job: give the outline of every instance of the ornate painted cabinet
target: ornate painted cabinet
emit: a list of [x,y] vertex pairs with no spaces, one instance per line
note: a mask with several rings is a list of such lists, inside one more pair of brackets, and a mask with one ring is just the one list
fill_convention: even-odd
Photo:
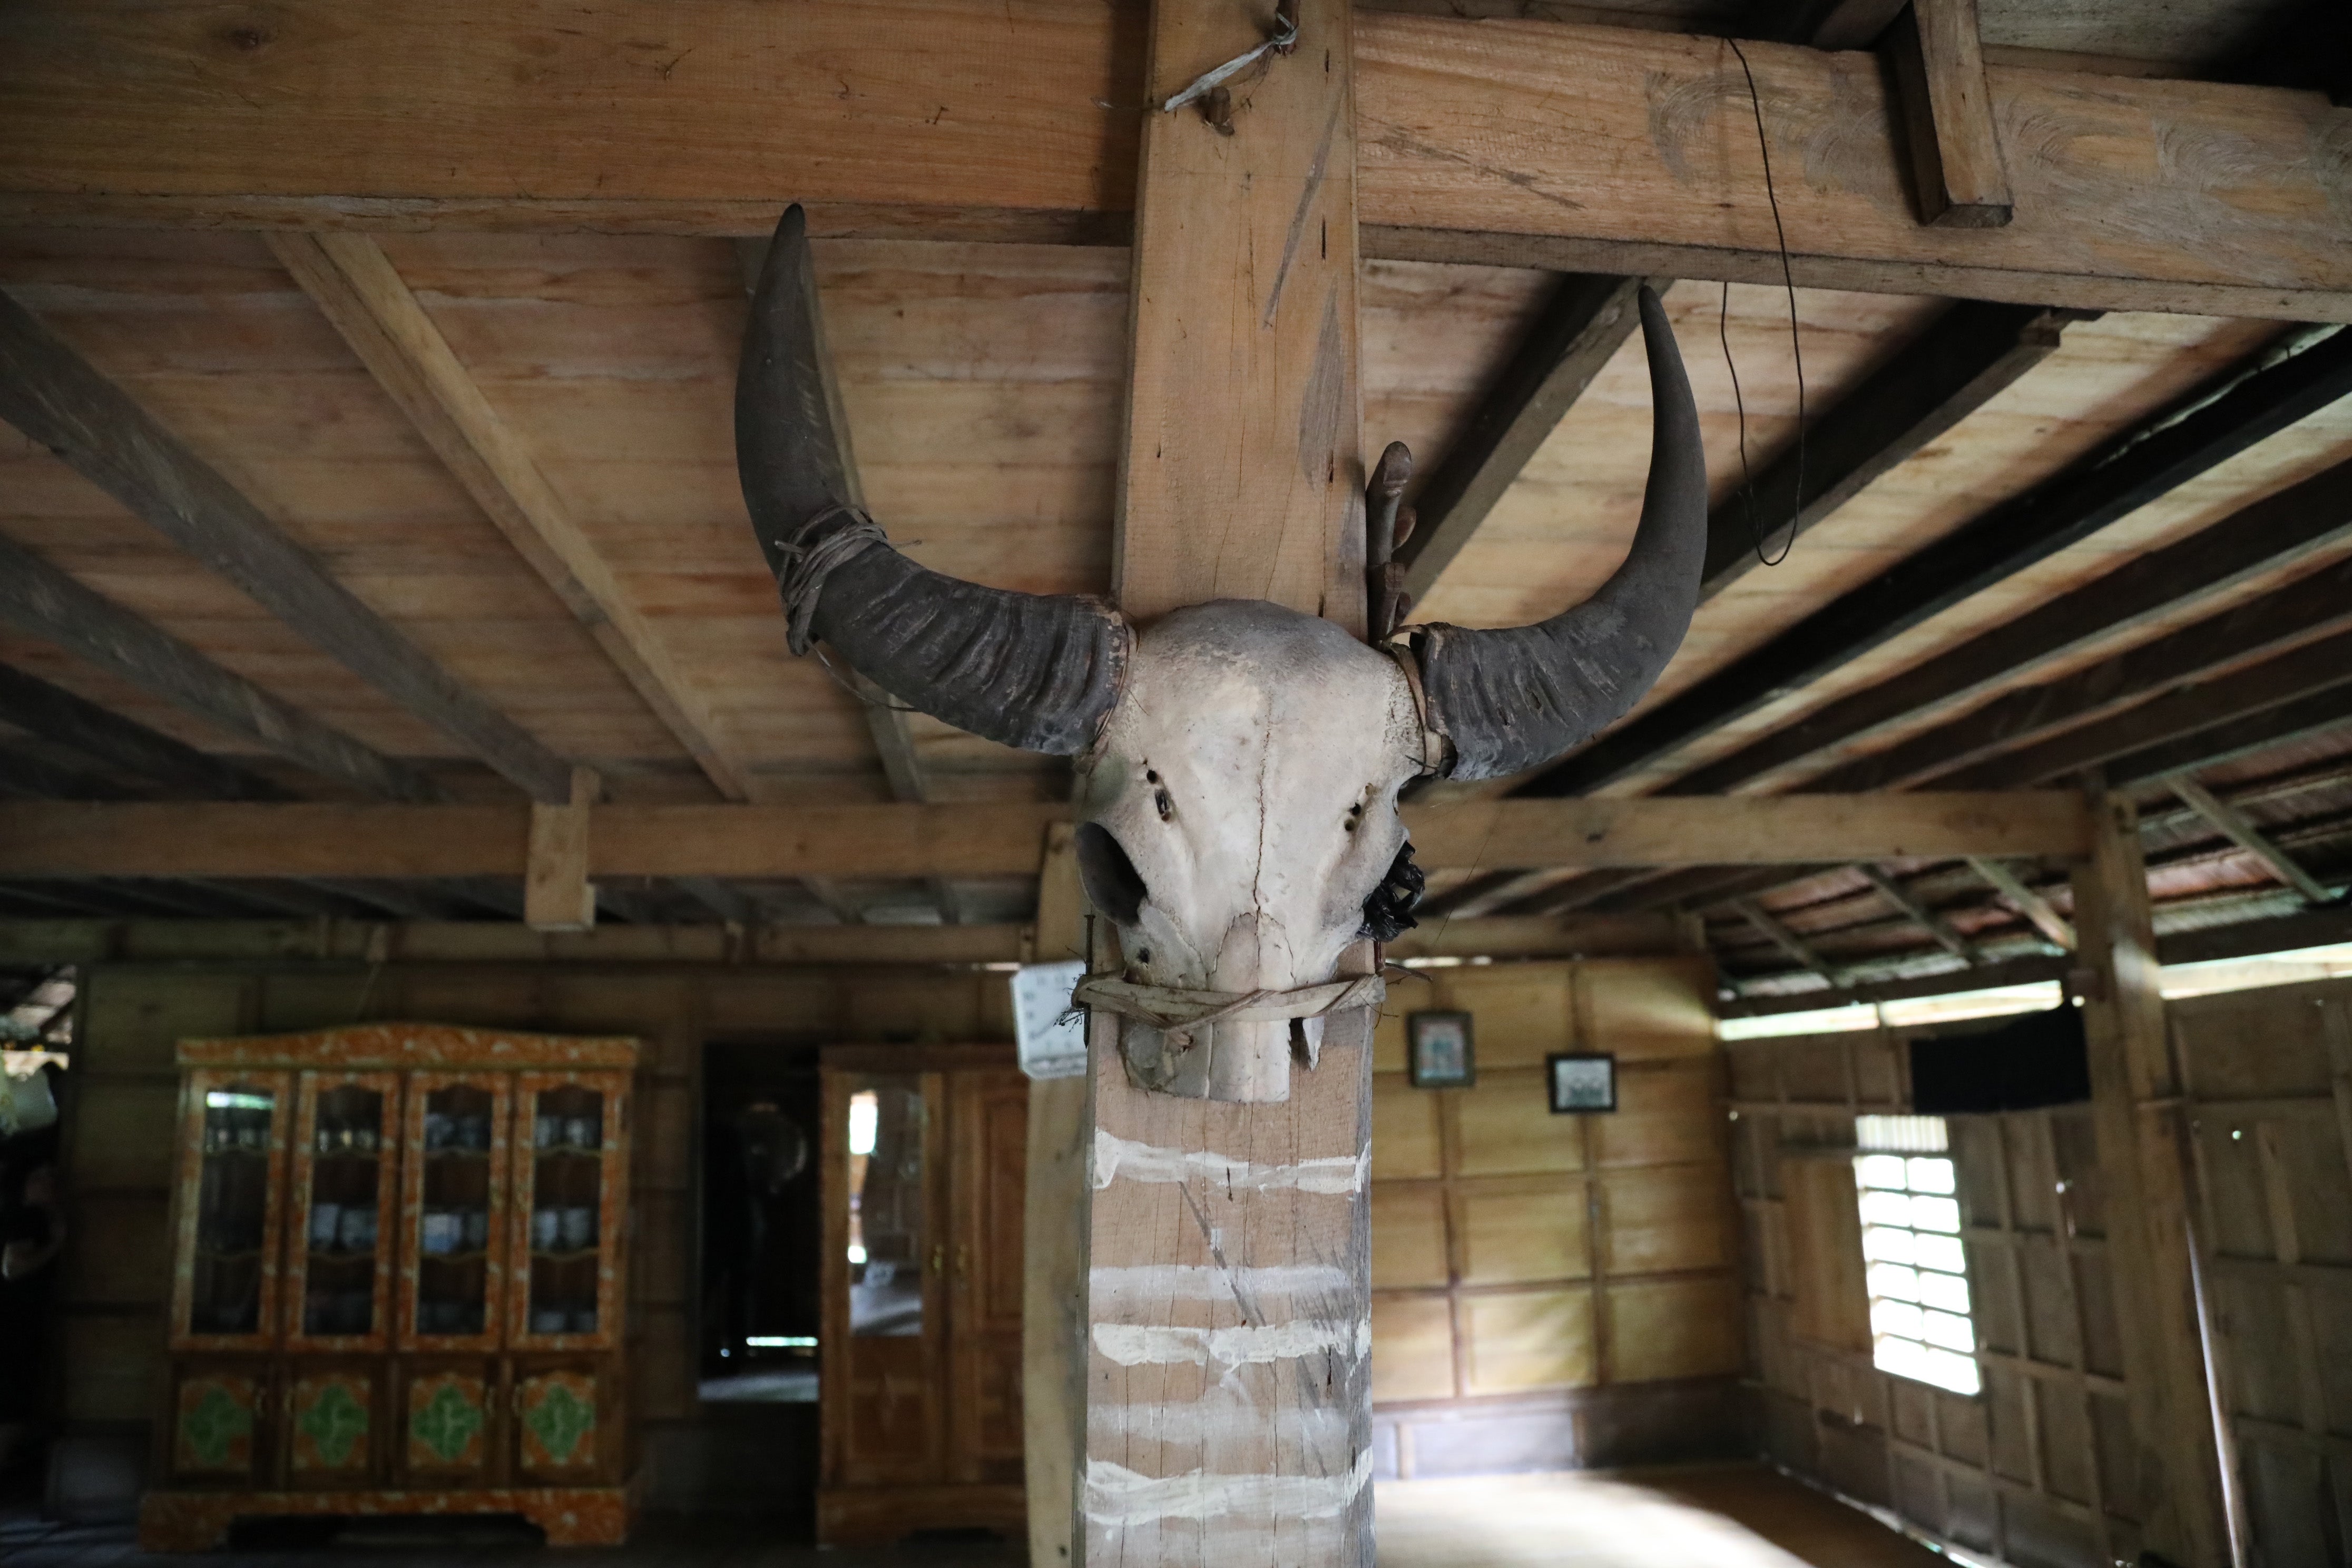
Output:
[[623,1357],[633,1041],[395,1024],[283,1036],[183,1041],[167,1386],[140,1536],[151,1551],[217,1546],[240,1515],[518,1512],[543,1527],[551,1544],[622,1541],[630,1513]]
[[1028,1088],[1004,1049],[977,1047],[829,1048],[824,1055],[824,1315],[820,1354],[823,1454],[817,1530],[822,1543],[884,1541],[922,1528],[991,1526],[1018,1540],[1026,1527],[1022,1402],[1023,1240]]

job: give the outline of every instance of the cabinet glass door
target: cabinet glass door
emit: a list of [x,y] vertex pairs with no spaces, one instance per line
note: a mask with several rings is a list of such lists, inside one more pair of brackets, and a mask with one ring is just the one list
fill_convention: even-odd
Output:
[[506,1202],[510,1074],[415,1073],[407,1079],[402,1212],[400,1342],[404,1347],[440,1350],[488,1349],[498,1342],[508,1243]]
[[308,1349],[383,1350],[387,1344],[394,1236],[390,1222],[397,1152],[398,1079],[395,1074],[306,1071],[300,1075],[301,1102],[294,1157],[295,1229],[289,1250],[289,1342]]
[[615,1342],[627,1174],[624,1076],[616,1073],[520,1074],[513,1133],[519,1201],[513,1205],[509,1246],[519,1260],[509,1306],[509,1343],[544,1349],[601,1348]]
[[287,1073],[207,1069],[189,1073],[184,1091],[177,1198],[172,1342],[177,1348],[254,1348],[268,1343],[275,1331],[289,1082]]

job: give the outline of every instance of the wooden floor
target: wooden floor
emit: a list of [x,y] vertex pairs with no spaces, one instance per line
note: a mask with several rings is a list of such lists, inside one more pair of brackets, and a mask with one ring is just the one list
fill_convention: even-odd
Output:
[[1859,1511],[1759,1466],[1743,1465],[1614,1475],[1558,1474],[1381,1483],[1376,1494],[1379,1568],[1928,1568],[1948,1561]]
[[[1742,1465],[1617,1476],[1551,1475],[1381,1483],[1376,1500],[1381,1568],[1930,1568],[1945,1561],[1866,1516],[1759,1466]],[[191,1568],[427,1567],[457,1562],[581,1568],[1025,1568],[1019,1547],[988,1539],[925,1539],[879,1550],[819,1550],[752,1521],[654,1519],[626,1549],[545,1552],[455,1531],[447,1540],[401,1546],[287,1547],[170,1558],[139,1552],[127,1528],[63,1527],[22,1518],[0,1521],[0,1555],[11,1568],[106,1568],[185,1563]]]

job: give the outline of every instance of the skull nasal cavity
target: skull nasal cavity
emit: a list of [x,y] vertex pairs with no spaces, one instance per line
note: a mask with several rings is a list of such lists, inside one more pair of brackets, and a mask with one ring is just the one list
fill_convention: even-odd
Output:
[[1075,847],[1082,882],[1091,903],[1118,924],[1131,925],[1137,921],[1148,888],[1125,850],[1108,830],[1095,823],[1084,823],[1076,829]]

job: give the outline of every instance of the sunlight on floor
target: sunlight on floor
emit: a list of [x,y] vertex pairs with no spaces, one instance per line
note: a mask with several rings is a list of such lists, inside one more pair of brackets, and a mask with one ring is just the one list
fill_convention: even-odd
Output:
[[1558,1474],[1379,1483],[1375,1496],[1380,1568],[1929,1568],[1948,1561],[1858,1512],[1758,1466],[1611,1477]]

